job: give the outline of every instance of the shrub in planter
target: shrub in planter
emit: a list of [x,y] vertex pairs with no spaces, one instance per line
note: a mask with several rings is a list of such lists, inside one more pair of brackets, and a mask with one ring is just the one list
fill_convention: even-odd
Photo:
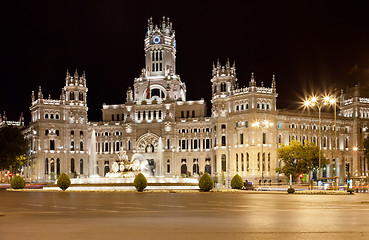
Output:
[[208,173],[204,173],[200,179],[199,182],[199,186],[200,190],[205,191],[209,191],[214,188],[214,182],[211,177]]
[[287,189],[287,193],[289,194],[293,194],[295,191],[295,189],[291,187]]
[[23,189],[25,187],[26,183],[24,179],[20,176],[16,176],[12,178],[11,183],[11,187],[14,189]]
[[63,172],[58,178],[57,183],[58,187],[62,189],[64,192],[71,184],[70,178]]
[[231,183],[231,185],[232,189],[241,189],[244,185],[244,183],[242,177],[237,174],[232,178]]
[[148,183],[147,185],[147,180],[145,176],[141,173],[137,174],[134,180],[134,185],[138,192],[141,192],[147,187]]

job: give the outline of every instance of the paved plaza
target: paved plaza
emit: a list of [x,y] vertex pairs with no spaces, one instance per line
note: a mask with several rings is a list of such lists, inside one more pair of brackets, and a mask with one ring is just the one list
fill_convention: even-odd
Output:
[[167,193],[130,193],[114,192],[110,193],[46,192],[16,192],[0,191],[0,239],[193,239],[331,239],[369,239],[369,194],[341,195],[330,196],[324,195],[289,195],[278,193]]

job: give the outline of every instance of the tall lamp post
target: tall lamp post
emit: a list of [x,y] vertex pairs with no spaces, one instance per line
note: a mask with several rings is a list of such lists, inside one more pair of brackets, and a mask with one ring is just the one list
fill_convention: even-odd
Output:
[[[318,108],[319,116],[319,137],[318,141],[319,151],[319,165],[318,180],[322,178],[321,163],[321,111],[322,107],[328,104],[335,104],[336,101],[332,98],[328,96],[320,97],[318,97],[314,96],[304,101],[304,106],[307,107],[312,107],[316,106]],[[336,125],[335,127],[335,132],[336,130]]]
[[260,162],[261,168],[261,181],[262,185],[264,181],[264,174],[263,176],[264,167],[263,169],[264,159],[263,151],[264,139],[264,131],[265,129],[273,126],[273,122],[271,122],[267,120],[263,120],[259,121],[254,121],[256,122],[252,123],[252,127],[260,128],[261,130],[261,164]]

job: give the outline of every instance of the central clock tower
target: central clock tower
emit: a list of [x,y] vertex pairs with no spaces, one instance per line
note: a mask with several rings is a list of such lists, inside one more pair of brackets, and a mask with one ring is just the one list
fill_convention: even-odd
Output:
[[146,70],[149,76],[166,76],[169,74],[175,74],[176,43],[175,36],[175,32],[172,28],[172,24],[168,18],[163,17],[162,22],[160,26],[154,25],[151,17],[148,21],[148,27],[144,43]]
[[145,62],[145,67],[142,69],[141,74],[134,82],[134,101],[149,101],[153,100],[164,101],[186,101],[186,85],[181,81],[180,77],[176,72],[176,45],[175,32],[168,18],[163,17],[162,22],[158,25],[153,24],[152,18],[148,19],[148,23],[146,35],[144,40]]

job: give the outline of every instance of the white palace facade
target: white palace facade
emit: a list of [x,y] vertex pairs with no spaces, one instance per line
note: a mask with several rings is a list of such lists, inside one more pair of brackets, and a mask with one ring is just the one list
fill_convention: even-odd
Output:
[[[219,61],[213,66],[211,83],[212,87],[211,116],[207,116],[207,109],[205,100],[187,100],[186,95],[187,89],[176,70],[176,47],[175,32],[169,19],[163,18],[162,23],[156,26],[149,18],[146,36],[144,40],[145,64],[139,77],[135,78],[132,87],[128,88],[125,103],[102,106],[102,122],[88,122],[87,81],[85,73],[66,74],[65,83],[59,99],[44,98],[40,87],[37,94],[32,93],[31,122],[26,131],[31,143],[30,163],[26,172],[26,176],[38,182],[52,177],[66,171],[70,176],[88,177],[89,148],[92,131],[96,132],[98,175],[103,176],[111,170],[113,164],[117,159],[117,153],[122,149],[127,152],[129,159],[147,159],[154,169],[154,175],[168,177],[188,175],[199,175],[202,171],[218,177],[224,174],[227,180],[237,173],[246,180],[259,183],[263,175],[263,181],[274,183],[285,178],[274,171],[281,164],[277,156],[277,150],[280,144],[289,144],[291,140],[319,142],[319,120],[317,111],[277,110],[277,89],[275,76],[271,76],[269,85],[258,84],[252,72],[248,87],[238,88],[235,64],[231,65],[228,60],[223,66]],[[368,167],[363,155],[363,140],[366,136],[369,116],[369,98],[364,97],[366,93],[361,91],[361,87],[356,86],[340,96],[339,110],[337,114],[337,131],[338,149],[334,151],[334,111],[321,113],[321,147],[325,156],[330,160],[330,164],[324,167],[323,176],[330,177],[337,175],[343,182],[345,177],[345,167],[348,162],[352,174],[357,177],[366,176]],[[272,124],[268,127],[258,128],[252,125],[257,121],[267,121]],[[160,160],[157,153],[160,140],[163,152]],[[357,151],[352,150],[354,146],[358,147]]]

